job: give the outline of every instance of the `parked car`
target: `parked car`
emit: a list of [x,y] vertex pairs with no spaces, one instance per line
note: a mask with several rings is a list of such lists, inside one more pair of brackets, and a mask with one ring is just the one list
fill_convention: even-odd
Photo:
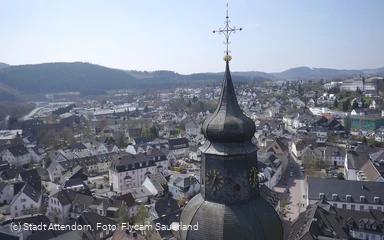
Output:
[[293,177],[293,172],[290,172],[289,176],[292,177]]

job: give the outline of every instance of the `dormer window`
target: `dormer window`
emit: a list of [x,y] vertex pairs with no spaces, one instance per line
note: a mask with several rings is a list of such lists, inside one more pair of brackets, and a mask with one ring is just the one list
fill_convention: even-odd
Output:
[[372,224],[372,229],[375,230],[376,230],[376,224],[374,224],[376,223]]
[[370,229],[370,224],[368,222],[366,225],[366,229]]
[[351,201],[351,195],[346,195],[346,199],[347,201]]
[[380,201],[380,198],[378,197],[374,197],[374,201],[377,205]]
[[324,197],[324,193],[320,193],[319,196],[320,199],[323,199]]
[[359,226],[359,228],[364,228],[364,223],[360,223]]
[[332,194],[332,200],[337,200],[338,195],[336,194]]
[[365,196],[360,196],[360,200],[361,202],[365,202]]

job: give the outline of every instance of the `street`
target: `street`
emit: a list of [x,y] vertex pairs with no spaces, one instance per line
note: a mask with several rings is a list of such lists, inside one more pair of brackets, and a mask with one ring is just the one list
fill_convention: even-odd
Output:
[[[298,162],[292,161],[292,169],[289,165],[287,174],[288,176],[287,180],[283,179],[280,180],[279,184],[275,186],[275,190],[278,194],[281,202],[285,201],[287,205],[286,207],[286,214],[283,220],[284,225],[284,229],[285,235],[289,235],[290,226],[290,222],[292,222],[298,217],[299,213],[305,211],[306,207],[306,199],[303,197],[306,193],[306,189],[305,176],[301,170]],[[289,172],[293,172],[293,176],[289,177]],[[289,189],[289,193],[285,193],[286,189]]]

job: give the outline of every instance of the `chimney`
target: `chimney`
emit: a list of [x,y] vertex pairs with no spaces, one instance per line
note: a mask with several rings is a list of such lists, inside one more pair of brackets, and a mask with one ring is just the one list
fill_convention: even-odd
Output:
[[365,185],[363,184],[361,188],[364,189],[365,189]]

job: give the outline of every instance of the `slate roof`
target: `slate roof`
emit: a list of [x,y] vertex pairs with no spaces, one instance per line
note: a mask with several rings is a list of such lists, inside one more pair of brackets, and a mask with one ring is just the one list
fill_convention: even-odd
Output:
[[[384,183],[378,182],[357,181],[353,180],[343,180],[345,181],[334,179],[308,178],[308,200],[315,200],[320,199],[320,193],[323,193],[326,200],[332,200],[333,194],[337,194],[337,200],[332,201],[361,203],[360,196],[364,196],[366,200],[362,202],[368,204],[383,205],[384,201]],[[377,203],[374,202],[375,197],[379,197],[380,201]],[[347,201],[347,195],[350,195],[351,199]]]
[[41,195],[41,192],[38,192],[33,186],[28,183],[26,183],[22,191],[25,194],[35,202],[37,203],[38,202]]
[[39,174],[37,169],[35,168],[36,169],[31,169],[23,171],[24,172],[19,173],[20,178],[21,176],[22,181],[26,182],[30,182],[41,181],[41,176]]
[[169,139],[168,142],[170,151],[171,150],[173,150],[187,148],[189,147],[189,143],[188,139],[184,138],[178,138],[176,139]]
[[80,142],[74,144],[68,147],[71,149],[74,150],[83,150],[88,149],[86,145],[84,143]]
[[4,170],[1,174],[0,177],[5,181],[10,180],[16,178],[16,177],[18,173],[15,169],[11,168],[11,169]]
[[20,237],[19,236],[15,236],[10,233],[8,233],[0,232],[0,239],[3,240],[20,240]]
[[167,181],[163,175],[159,172],[157,173],[151,174],[147,176],[158,192],[159,191],[164,191],[164,187],[167,186]]
[[65,173],[61,179],[61,183],[63,183],[71,179],[75,179],[78,178],[84,181],[88,179],[88,175],[84,174],[83,170],[84,170],[82,166],[77,166],[72,170],[70,170],[66,173]]
[[124,172],[128,170],[135,169],[146,168],[150,166],[156,166],[155,161],[151,158],[147,156],[144,154],[140,153],[135,155],[129,154],[121,156],[115,156],[115,158],[111,164],[110,168],[118,172]]
[[[383,231],[383,225],[384,213],[378,210],[360,211],[346,209],[336,208],[332,206],[324,200],[322,200],[315,204],[308,207],[306,211],[302,212],[296,220],[292,224],[290,228],[291,232],[288,239],[293,240],[325,239],[352,239],[349,233],[350,229],[359,232],[364,232],[368,234],[373,234],[382,235]],[[365,223],[376,224],[376,229],[367,229]],[[361,223],[365,224],[362,226],[359,224]]]
[[364,152],[368,154],[370,154],[380,151],[379,149],[371,145],[361,145],[357,146],[354,150],[355,151],[361,153],[359,152]]
[[[103,229],[99,227],[98,229],[96,225],[101,224],[102,226],[115,225],[117,224],[117,222],[106,217],[104,217],[92,212],[84,212],[77,220],[79,224],[84,225],[90,225],[92,228],[92,232],[93,234],[97,234],[104,230]],[[110,231],[110,234],[112,234],[112,231]]]
[[99,199],[88,195],[79,194],[78,193],[73,201],[70,211],[71,212],[77,213],[79,214],[83,213],[83,211],[87,210],[91,205],[98,206],[103,202],[103,199]]
[[[37,240],[54,239],[59,237],[60,236],[72,231],[72,230],[63,228],[65,229],[63,230],[46,230],[37,232],[30,235],[25,239],[27,240]],[[76,220],[74,220],[62,225],[71,226],[76,224]]]
[[324,151],[325,158],[336,157],[345,157],[346,152],[345,148],[332,146],[327,146]]
[[23,145],[16,145],[18,146],[13,146],[8,148],[8,149],[12,154],[15,157],[23,156],[24,155],[29,154],[29,152],[27,148]]
[[260,196],[263,197],[266,201],[270,203],[273,208],[276,209],[276,208],[280,202],[276,192],[275,192],[269,188],[265,185],[264,184],[260,184],[259,186],[260,192]]
[[158,216],[163,216],[164,214],[166,215],[176,211],[180,210],[180,208],[177,202],[174,198],[170,198],[162,200],[156,202],[155,205],[155,210]]
[[[153,220],[153,222],[156,224],[154,225],[159,224],[162,226],[169,226],[174,222],[178,222],[179,224],[179,218],[181,214],[182,211],[181,210],[177,210],[177,211],[170,213],[165,216],[162,216],[158,218]],[[165,230],[160,229],[158,232],[161,238],[169,239],[173,237],[175,237],[174,236],[171,230]]]
[[69,205],[67,204],[72,204],[77,194],[76,192],[70,189],[65,189],[63,190],[59,190],[61,191],[57,192],[51,196],[57,198],[61,205],[64,206]]
[[347,156],[348,165],[348,169],[352,169],[359,170],[365,165],[367,161],[370,161],[369,156],[366,152],[360,152],[352,151],[348,151]]
[[134,198],[132,194],[132,193],[129,192],[125,194],[118,197],[117,199],[121,200],[125,202],[128,208],[130,208],[136,205],[135,199]]
[[136,137],[134,138],[135,144],[146,144],[147,142],[147,141],[146,137]]

